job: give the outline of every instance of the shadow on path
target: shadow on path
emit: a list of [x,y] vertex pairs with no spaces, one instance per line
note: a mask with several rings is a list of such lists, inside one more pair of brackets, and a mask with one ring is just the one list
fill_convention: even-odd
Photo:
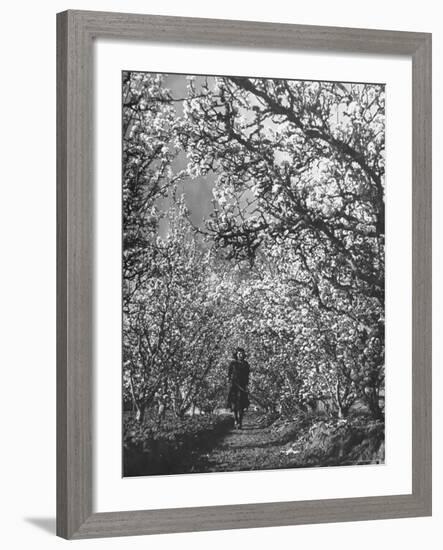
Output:
[[194,471],[203,472],[232,471],[266,469],[282,467],[280,459],[281,451],[285,442],[273,433],[271,428],[261,426],[254,417],[250,418],[246,415],[244,419],[244,425],[242,429],[232,428],[225,436],[221,438],[213,449],[201,455]]

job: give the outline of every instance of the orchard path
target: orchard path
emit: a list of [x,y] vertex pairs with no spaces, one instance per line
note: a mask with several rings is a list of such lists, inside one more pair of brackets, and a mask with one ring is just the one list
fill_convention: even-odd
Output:
[[259,424],[257,417],[246,414],[243,423],[242,429],[232,428],[218,443],[212,450],[204,454],[200,458],[197,471],[203,472],[224,471],[255,470],[260,469],[285,467],[289,457],[287,441],[273,431],[271,427],[264,427]]

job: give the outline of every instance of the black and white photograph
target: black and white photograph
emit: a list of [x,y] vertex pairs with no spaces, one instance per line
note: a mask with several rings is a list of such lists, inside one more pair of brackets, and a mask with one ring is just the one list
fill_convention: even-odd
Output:
[[122,73],[122,447],[123,477],[220,472],[385,464],[385,85],[375,83],[292,80],[267,77],[165,74],[127,70]]
[[82,550],[176,550],[266,550],[296,546],[296,550],[398,550],[438,550],[443,536],[443,368],[443,184],[443,155],[438,154],[443,138],[443,44],[440,4],[429,0],[402,5],[376,0],[369,4],[346,0],[308,2],[88,0],[35,2],[24,0],[2,4],[2,209],[2,352],[5,380],[2,396],[2,539],[4,549],[63,550],[69,540]]

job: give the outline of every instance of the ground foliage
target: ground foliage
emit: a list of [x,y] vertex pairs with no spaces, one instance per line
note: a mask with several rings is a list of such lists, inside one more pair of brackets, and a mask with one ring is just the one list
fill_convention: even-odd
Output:
[[195,467],[202,472],[277,469],[328,466],[362,465],[384,463],[384,423],[354,416],[343,420],[312,416],[290,420],[281,419],[269,426],[263,426],[255,416],[247,415],[245,423],[245,429],[241,431],[232,430],[212,449],[201,454]]
[[124,423],[123,460],[123,468],[124,476],[143,475],[162,475],[194,472],[200,454],[213,447],[222,436],[233,427],[233,421],[231,415],[207,415],[184,419],[174,418],[160,424],[148,421],[142,425],[133,418],[127,418]]
[[384,422],[371,420],[363,416],[352,415],[345,420],[327,418],[323,415],[306,415],[290,419],[279,418],[272,421],[269,416],[247,413],[243,430],[234,430],[232,417],[228,415],[209,415],[183,419],[171,418],[161,425],[147,422],[143,427],[132,419],[125,422],[124,453],[124,476],[159,475],[186,473],[276,469],[327,466],[363,465],[367,464],[384,463]]

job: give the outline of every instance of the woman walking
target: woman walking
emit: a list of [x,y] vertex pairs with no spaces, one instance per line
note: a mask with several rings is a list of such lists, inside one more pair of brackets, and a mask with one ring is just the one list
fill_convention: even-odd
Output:
[[244,349],[239,347],[234,352],[233,359],[229,365],[228,372],[229,393],[228,394],[227,407],[231,409],[234,413],[235,427],[241,430],[244,411],[250,404],[248,393],[249,376],[250,372],[250,367],[248,363],[245,359],[246,354]]

